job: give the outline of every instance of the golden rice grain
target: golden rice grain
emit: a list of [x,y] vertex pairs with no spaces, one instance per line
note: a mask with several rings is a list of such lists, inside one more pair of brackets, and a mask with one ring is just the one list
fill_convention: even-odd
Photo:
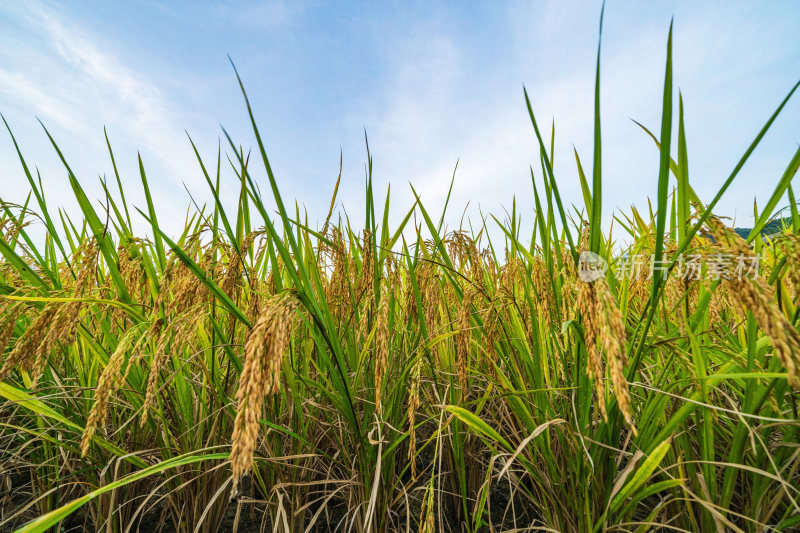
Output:
[[0,307],[0,359],[2,359],[2,355],[11,339],[19,321],[25,310],[25,302],[9,300],[5,300]]
[[[132,330],[120,340],[118,345],[100,376],[94,395],[94,401],[82,437],[80,447],[82,457],[86,456],[90,448],[91,442],[98,427],[105,425],[108,415],[108,404],[110,399],[117,391],[127,376],[127,371],[123,375],[122,368],[126,353],[133,343],[137,330]],[[129,361],[128,371],[132,365]]]
[[[637,433],[633,420],[633,415],[627,379],[624,373],[624,368],[628,361],[625,349],[626,339],[626,329],[621,312],[605,278],[600,278],[593,281],[579,283],[576,305],[582,319],[587,356],[587,374],[594,381],[598,407],[604,420],[608,421],[608,417],[605,398],[605,374],[600,351],[605,351],[615,397],[625,420],[630,426],[633,433]],[[581,239],[581,250],[586,251],[588,243],[588,229],[584,228]]]
[[465,289],[458,316],[458,324],[456,354],[457,368],[461,390],[466,393],[468,385],[467,380],[468,375],[469,351],[471,332],[470,322],[472,301],[474,297],[474,289],[470,286]]
[[375,339],[376,348],[375,361],[375,379],[376,403],[376,410],[381,411],[381,399],[384,382],[384,376],[388,367],[389,357],[389,339],[390,335],[388,322],[389,308],[388,301],[390,296],[384,290],[378,310]]
[[599,330],[597,311],[597,301],[594,289],[594,283],[583,283],[580,287],[577,303],[583,325],[584,340],[587,352],[587,372],[590,378],[595,384],[598,406],[603,418],[607,421],[607,415],[605,403],[604,375],[600,353],[597,346],[597,338]]
[[37,350],[52,325],[53,319],[58,310],[58,304],[47,303],[23,334],[17,341],[0,369],[0,381],[5,380],[17,366],[25,370],[30,370],[36,363],[39,367],[43,366],[43,362],[35,363],[38,357]]
[[638,434],[633,421],[632,409],[627,380],[624,374],[624,366],[629,362],[625,351],[626,331],[621,313],[605,279],[599,279],[593,283],[597,300],[597,315],[600,320],[598,335],[606,355],[615,396],[626,423],[630,425],[634,435]]
[[410,463],[412,479],[416,477],[416,414],[420,405],[420,388],[422,359],[418,358],[414,364],[410,374],[409,401],[407,411],[407,415],[409,422],[409,440],[408,459]]
[[190,344],[198,328],[198,322],[203,316],[203,305],[201,304],[186,311],[181,315],[172,319],[167,328],[162,328],[162,323],[158,319],[153,325],[151,331],[152,338],[157,338],[156,347],[152,357],[148,378],[145,400],[143,404],[140,426],[144,426],[148,419],[149,413],[154,407],[158,388],[160,375],[170,355],[181,355]]
[[237,412],[235,417],[230,458],[233,474],[232,498],[237,495],[241,478],[251,470],[258,433],[260,412],[265,394],[278,392],[280,385],[280,369],[283,356],[289,345],[292,327],[297,311],[302,307],[298,298],[294,291],[285,291],[270,299],[262,315],[249,334],[244,350],[244,363],[236,396],[237,404]]
[[439,278],[434,268],[429,266],[424,273],[424,281],[425,289],[424,294],[425,322],[428,338],[432,338],[436,335],[439,325],[439,316],[442,294]]
[[[795,388],[800,388],[800,334],[776,303],[773,292],[763,277],[733,272],[722,279],[731,287],[730,293],[743,311],[751,311],[759,327],[770,339],[776,355],[787,372],[789,384]],[[715,217],[710,217],[707,222],[708,230],[715,240],[710,250],[720,250],[729,257],[738,258],[746,263],[757,260],[753,251],[741,237]],[[717,254],[706,253],[707,260],[712,261],[719,257]]]
[[432,482],[427,485],[421,508],[420,525],[419,533],[436,533],[434,508],[435,493],[433,484]]

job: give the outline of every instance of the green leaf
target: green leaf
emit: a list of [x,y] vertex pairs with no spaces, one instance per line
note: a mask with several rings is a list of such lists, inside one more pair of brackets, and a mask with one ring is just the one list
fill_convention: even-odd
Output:
[[[57,412],[35,397],[7,383],[0,382],[0,395],[23,408],[43,417],[52,419],[80,433],[83,433],[84,428],[61,415]],[[142,467],[147,464],[136,456],[132,455],[100,437],[95,435],[92,440],[97,444],[117,456],[134,465]]]
[[158,229],[158,223],[147,179],[142,160],[141,155],[137,154],[141,180],[145,194],[148,211],[150,216],[149,220],[153,230],[155,246],[160,268],[162,273],[166,267],[166,257],[161,235]]
[[510,443],[488,424],[475,414],[461,407],[451,405],[447,405],[446,410],[454,415],[468,426],[474,431],[499,443],[506,449],[513,452],[514,450]]
[[190,464],[208,461],[228,460],[228,453],[217,453],[201,455],[194,455],[195,451],[191,453],[172,458],[128,475],[123,478],[104,485],[73,501],[59,508],[45,514],[19,529],[14,533],[43,533],[63,520],[82,506],[101,495],[152,475],[159,474],[167,470]]
[[[666,227],[667,205],[669,190],[669,173],[672,114],[672,23],[671,23],[668,37],[666,67],[664,86],[662,117],[660,158],[657,198],[656,228],[654,254],[654,259],[657,263],[663,259],[665,225]],[[654,304],[658,289],[665,277],[664,269],[656,269],[653,273],[652,306]]]
[[800,148],[798,148],[769,200],[762,210],[759,217],[746,240],[749,243],[755,239],[772,216],[774,209],[789,187],[792,180],[800,167]]
[[684,112],[682,96],[679,93],[679,122],[678,145],[678,163],[676,175],[678,184],[677,195],[677,223],[678,243],[685,241],[687,228],[689,223],[690,213],[690,189],[688,179],[688,157],[686,144],[684,120]]
[[600,17],[600,25],[597,51],[594,106],[594,145],[593,168],[592,205],[590,216],[590,252],[599,253],[602,236],[602,189],[601,166],[601,133],[600,110],[600,65],[603,18],[605,4],[603,4]]
[[610,505],[612,512],[616,511],[622,503],[638,489],[648,480],[659,465],[671,447],[671,439],[667,439],[657,446],[636,471],[629,481],[613,496]]

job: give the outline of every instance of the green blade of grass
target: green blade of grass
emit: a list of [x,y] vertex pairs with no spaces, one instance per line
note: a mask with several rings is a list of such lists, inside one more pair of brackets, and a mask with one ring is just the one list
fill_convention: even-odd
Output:
[[44,533],[52,527],[65,519],[84,505],[101,495],[115,490],[134,482],[156,474],[160,474],[170,469],[176,469],[182,466],[201,462],[225,460],[229,458],[227,453],[210,453],[196,456],[192,453],[179,456],[148,467],[105,485],[67,504],[41,516],[30,523],[18,529],[14,533]]
[[609,506],[612,511],[616,511],[628,497],[635,493],[650,477],[659,465],[671,447],[671,439],[666,439],[657,446],[653,450],[633,475],[631,479],[613,496]]
[[775,208],[780,200],[786,192],[792,180],[800,167],[800,148],[798,148],[767,203],[763,208],[755,224],[746,239],[746,242],[751,243],[761,232],[764,227],[772,216]]
[[[52,419],[74,430],[79,433],[82,433],[84,428],[72,421],[66,418],[35,397],[7,383],[0,382],[0,395],[19,406],[40,416]],[[148,465],[139,458],[121,449],[109,442],[99,436],[94,436],[92,440],[101,447],[109,451],[115,455],[132,464],[139,467],[144,467]]]
[[68,172],[69,181],[86,221],[91,229],[93,234],[104,257],[117,294],[121,301],[131,305],[132,301],[125,284],[117,267],[117,257],[115,249],[105,226],[100,220],[81,186],[49,131],[40,120],[40,123],[57,154]]
[[142,160],[141,155],[137,154],[140,175],[146,200],[149,216],[149,220],[152,226],[156,252],[160,269],[163,273],[167,265],[164,247],[160,231],[158,229],[159,226],[148,182]]
[[600,98],[600,66],[602,35],[603,16],[605,3],[601,9],[597,52],[595,82],[594,107],[594,143],[593,166],[592,205],[590,216],[590,245],[589,250],[595,253],[599,253],[602,236],[602,206],[601,143]]
[[690,195],[687,148],[686,143],[684,120],[684,112],[682,95],[679,94],[679,121],[678,144],[678,165],[676,175],[678,184],[677,193],[677,224],[678,242],[684,242],[686,238],[686,232],[690,219]]
[[[672,24],[671,22],[668,36],[662,113],[661,142],[657,198],[656,228],[654,252],[654,261],[659,264],[663,260],[664,242],[664,235],[666,223],[668,194],[669,194],[669,171],[672,124]],[[651,300],[655,306],[658,289],[665,278],[665,270],[658,268],[653,273],[653,283]]]

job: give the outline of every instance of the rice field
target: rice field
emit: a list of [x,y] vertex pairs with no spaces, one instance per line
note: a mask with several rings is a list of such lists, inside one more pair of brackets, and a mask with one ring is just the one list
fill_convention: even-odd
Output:
[[[791,183],[800,165],[800,149],[773,183],[770,198],[755,214],[756,225],[744,239],[713,211],[797,87],[791,88],[713,198],[698,198],[691,185],[682,100],[673,101],[671,31],[667,47],[660,131],[651,134],[661,162],[650,209],[615,213],[612,233],[602,210],[599,54],[592,159],[575,161],[585,203],[565,205],[552,166],[554,147],[524,94],[540,156],[532,171],[535,212],[499,214],[455,230],[445,229],[446,212],[428,212],[422,200],[398,208],[404,215],[399,224],[390,225],[390,194],[372,187],[372,159],[368,160],[362,219],[334,210],[339,182],[332,184],[331,212],[318,228],[281,195],[243,86],[256,144],[251,158],[228,137],[229,149],[197,159],[213,202],[191,210],[180,235],[161,230],[143,166],[140,179],[148,205],[129,206],[124,192],[140,184],[110,179],[103,202],[90,200],[52,136],[52,145],[63,161],[82,216],[73,219],[46,199],[32,162],[16,147],[32,193],[24,206],[3,202],[0,225],[0,531],[55,531],[327,531],[788,531],[800,529],[800,333],[800,216]],[[227,155],[236,170],[240,193],[235,199],[220,197],[220,169]],[[760,231],[788,204],[790,216],[768,237]],[[138,236],[132,231],[134,220],[146,220],[151,230]],[[250,174],[256,165],[269,179],[260,183]],[[532,234],[521,234],[521,218],[533,226]],[[32,227],[45,228],[45,239],[30,234]]]

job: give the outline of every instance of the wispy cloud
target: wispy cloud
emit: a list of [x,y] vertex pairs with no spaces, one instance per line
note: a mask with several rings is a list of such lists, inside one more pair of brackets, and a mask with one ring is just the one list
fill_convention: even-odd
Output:
[[[133,70],[111,52],[104,50],[102,45],[76,21],[68,19],[53,6],[44,3],[30,2],[20,14],[28,29],[41,37],[62,62],[50,57],[48,63],[56,67],[48,73],[54,78],[47,84],[41,79],[34,81],[26,80],[23,74],[17,74],[12,78],[18,83],[10,89],[25,100],[30,109],[41,113],[44,120],[55,118],[65,128],[70,128],[76,133],[84,134],[99,122],[111,121],[116,125],[124,125],[123,134],[127,137],[165,148],[172,146],[182,131],[169,103],[157,88],[143,74]],[[165,154],[160,156],[166,166],[174,166],[172,158]],[[46,48],[41,55],[48,54]]]
[[[5,41],[20,40],[26,49],[21,55],[8,46],[0,56],[0,88],[6,113],[10,104],[19,120],[11,126],[28,133],[25,145],[39,147],[34,162],[42,167],[46,189],[66,192],[62,169],[56,164],[48,165],[46,146],[29,141],[37,126],[26,117],[37,116],[51,131],[76,172],[80,171],[83,181],[96,188],[90,177],[112,172],[103,137],[103,127],[106,126],[124,176],[139,177],[134,155],[140,149],[153,176],[152,187],[159,203],[164,203],[164,223],[179,226],[181,214],[174,207],[176,193],[182,196],[181,206],[188,202],[181,183],[188,173],[196,170],[183,129],[179,105],[169,99],[147,75],[129,66],[129,61],[119,55],[118,46],[93,33],[55,4],[34,1],[23,4],[2,4],[0,10],[15,21],[14,32],[6,35]],[[25,182],[17,182],[21,189]],[[164,199],[174,197],[170,203]],[[139,199],[133,191],[132,198]]]

